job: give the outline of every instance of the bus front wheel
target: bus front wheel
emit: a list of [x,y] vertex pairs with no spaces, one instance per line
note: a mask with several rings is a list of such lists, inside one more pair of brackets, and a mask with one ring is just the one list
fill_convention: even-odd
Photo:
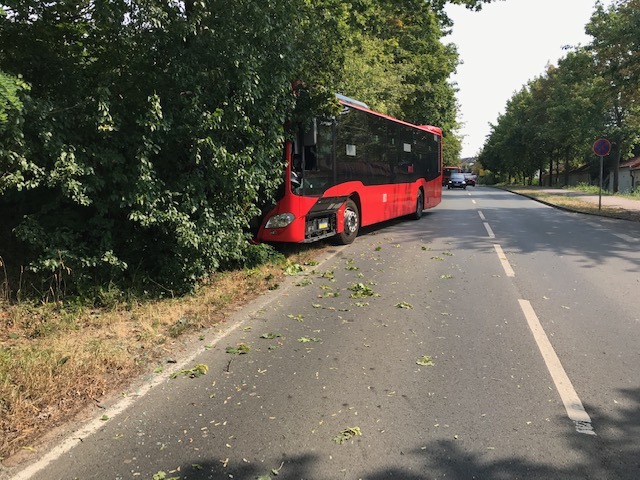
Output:
[[353,200],[349,199],[346,202],[344,213],[344,227],[342,232],[337,235],[338,244],[345,245],[352,243],[357,236],[359,229],[359,212],[356,204]]
[[417,196],[416,203],[416,207],[414,212],[412,216],[413,219],[418,220],[422,217],[423,212],[424,208],[424,196],[422,190],[419,190]]

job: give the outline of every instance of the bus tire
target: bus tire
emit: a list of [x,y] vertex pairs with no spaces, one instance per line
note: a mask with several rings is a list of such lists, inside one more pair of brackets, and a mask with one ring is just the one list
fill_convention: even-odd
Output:
[[351,244],[355,239],[357,237],[360,225],[358,208],[356,204],[353,200],[349,199],[346,202],[344,213],[344,226],[343,231],[338,234],[336,239],[338,244],[344,245]]
[[418,191],[414,213],[411,216],[414,220],[418,220],[422,217],[424,208],[424,195],[422,191],[423,190],[418,190]]

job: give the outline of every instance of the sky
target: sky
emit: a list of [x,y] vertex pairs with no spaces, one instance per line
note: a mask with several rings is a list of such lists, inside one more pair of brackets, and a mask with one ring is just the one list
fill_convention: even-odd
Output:
[[[459,121],[463,124],[459,132],[463,137],[461,157],[465,158],[476,156],[480,151],[490,131],[490,123],[495,124],[499,115],[505,111],[507,101],[529,81],[543,74],[547,64],[557,65],[559,59],[567,55],[562,46],[587,45],[592,39],[583,31],[595,8],[596,0],[500,0],[484,5],[479,13],[454,5],[447,6],[447,13],[454,22],[452,34],[442,40],[447,43],[456,43],[462,63],[451,80],[457,84],[457,98],[460,108]],[[611,5],[611,0],[606,0],[602,2],[606,6]]]

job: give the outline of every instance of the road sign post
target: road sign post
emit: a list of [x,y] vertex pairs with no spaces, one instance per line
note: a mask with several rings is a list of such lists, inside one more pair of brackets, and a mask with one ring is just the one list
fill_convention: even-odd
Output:
[[602,201],[603,173],[603,157],[609,154],[611,149],[611,145],[608,139],[602,138],[595,141],[593,145],[593,150],[595,154],[599,156],[600,160],[600,168],[599,191],[599,210],[601,210]]

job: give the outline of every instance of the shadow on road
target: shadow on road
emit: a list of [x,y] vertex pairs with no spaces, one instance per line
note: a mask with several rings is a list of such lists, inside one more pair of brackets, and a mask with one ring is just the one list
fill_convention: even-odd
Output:
[[[564,452],[558,452],[558,457],[549,459],[549,463],[532,461],[535,451],[521,457],[499,458],[499,451],[492,455],[469,451],[460,443],[455,440],[437,441],[418,446],[411,450],[403,452],[412,468],[390,467],[367,473],[352,474],[337,470],[329,477],[323,474],[323,479],[350,479],[377,480],[389,479],[416,480],[448,479],[453,480],[477,480],[551,479],[574,480],[594,479],[601,480],[635,480],[640,478],[640,451],[637,440],[640,436],[640,388],[619,391],[618,409],[612,414],[608,415],[588,405],[598,436],[591,436],[577,433],[568,424],[566,438],[568,446],[583,457],[589,460],[581,464],[567,464],[562,460]],[[317,479],[317,471],[326,471],[321,465],[322,460],[315,455],[288,457],[285,451],[281,459],[282,465],[230,462],[225,466],[218,460],[203,464],[183,466],[180,471],[181,480],[197,480],[231,478],[244,480],[255,479]],[[358,449],[363,442],[356,442],[343,448]],[[353,465],[344,465],[349,472],[353,472]],[[571,423],[567,419],[556,419],[560,423],[564,422]],[[271,472],[271,468],[278,469],[278,476]],[[354,452],[354,458],[360,455]]]

